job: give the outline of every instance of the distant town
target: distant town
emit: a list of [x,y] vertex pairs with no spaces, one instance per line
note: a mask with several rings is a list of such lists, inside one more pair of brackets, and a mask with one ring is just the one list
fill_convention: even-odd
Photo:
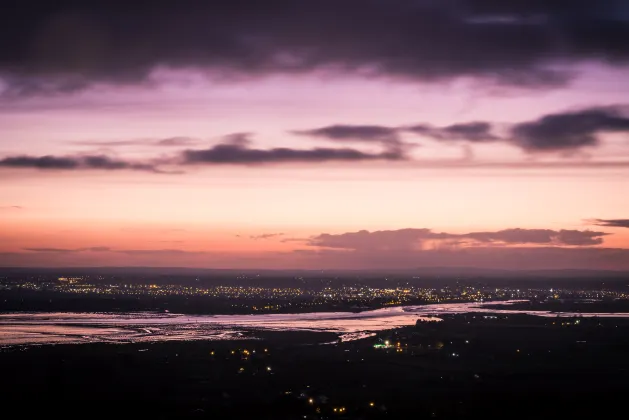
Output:
[[167,310],[169,305],[186,313],[185,305],[193,305],[195,311],[205,305],[209,311],[232,313],[253,313],[338,310],[349,311],[404,305],[511,300],[526,300],[539,304],[574,302],[620,301],[629,300],[629,287],[624,280],[610,281],[554,282],[558,285],[553,287],[547,282],[519,281],[480,280],[451,278],[441,279],[421,279],[410,277],[357,279],[350,277],[332,279],[328,278],[278,277],[264,278],[254,275],[223,276],[215,278],[151,276],[72,275],[53,274],[41,275],[21,275],[0,275],[0,293],[10,310],[20,309],[9,303],[24,294],[28,295],[28,303],[37,302],[37,296],[46,296],[50,304],[56,299],[92,298],[100,301],[115,300],[127,310],[129,301],[152,302],[153,306],[142,306],[136,309]]

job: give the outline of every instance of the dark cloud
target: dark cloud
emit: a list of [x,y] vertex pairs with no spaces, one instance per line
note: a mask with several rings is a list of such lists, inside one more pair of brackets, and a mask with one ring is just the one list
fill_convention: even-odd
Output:
[[381,126],[377,125],[351,125],[337,124],[309,130],[297,130],[292,132],[296,134],[324,138],[330,140],[341,142],[371,142],[382,143],[386,145],[398,145],[400,142],[398,136],[398,129],[394,127]]
[[28,168],[44,170],[82,170],[86,169],[109,170],[133,170],[155,172],[160,172],[156,167],[148,163],[144,163],[130,162],[102,155],[60,156],[62,157],[49,155],[43,156],[35,156],[22,155],[7,157],[0,159],[0,167],[17,168]]
[[441,127],[436,127],[425,124],[407,127],[406,131],[440,140],[462,140],[472,142],[483,142],[500,140],[492,132],[492,125],[487,122],[469,122],[467,123],[462,123]]
[[219,144],[208,149],[196,150],[187,150],[183,152],[183,164],[262,164],[285,163],[310,163],[336,161],[400,160],[406,159],[401,151],[393,150],[375,154],[368,153],[348,148],[324,148],[302,149],[281,148],[257,149],[249,147],[250,141],[247,134],[238,133],[229,137],[227,142]]
[[22,94],[57,91],[75,91],[94,81],[125,83],[143,81],[155,66],[208,69],[231,76],[312,71],[317,69],[428,80],[467,76],[488,78],[520,86],[556,85],[565,82],[570,75],[550,66],[558,62],[570,64],[594,60],[614,64],[626,63],[629,56],[629,21],[624,3],[616,0],[539,0],[502,2],[486,0],[439,1],[431,0],[265,0],[225,0],[177,2],[162,0],[147,2],[66,1],[40,2],[25,0],[4,8],[0,20],[0,73],[9,84],[5,93]]
[[476,121],[460,123],[444,126],[436,126],[426,123],[399,127],[367,125],[335,125],[309,130],[296,131],[295,133],[340,141],[350,141],[379,142],[385,144],[404,144],[399,141],[399,135],[404,132],[435,139],[441,141],[457,141],[473,143],[492,142],[501,142],[514,145],[528,152],[573,152],[587,146],[599,146],[600,135],[606,133],[624,133],[629,135],[629,106],[610,106],[608,107],[595,107],[581,110],[556,113],[543,116],[535,120],[514,124],[510,127],[508,136],[501,136],[494,134],[494,124],[486,121]]
[[588,146],[597,146],[599,142],[599,134],[609,132],[621,132],[629,134],[629,117],[623,115],[623,107],[608,107],[606,108],[594,108],[571,112],[551,114],[534,121],[517,124],[511,130],[514,143],[527,151],[551,151],[574,150]]
[[591,221],[592,224],[600,226],[609,227],[629,228],[629,219],[595,219]]
[[113,159],[106,156],[86,156],[81,158],[82,161],[86,168],[111,170],[126,169],[140,170],[151,171],[155,171],[155,169],[152,165],[139,163],[130,163],[125,161]]
[[629,270],[629,249],[591,247],[527,246],[510,246],[508,247],[480,247],[442,248],[421,250],[417,249],[398,249],[394,250],[368,249],[349,250],[343,249],[299,250],[294,257],[302,259],[302,264],[308,267],[346,269],[409,269],[425,267],[466,267],[517,270],[554,269],[596,269]]
[[24,208],[21,206],[15,205],[11,205],[9,206],[0,206],[0,210],[21,210]]
[[[423,250],[407,249],[397,249],[390,252],[379,249],[372,250],[366,249],[354,250],[325,248],[321,249],[314,248],[297,250],[290,253],[238,254],[238,255],[208,252],[191,252],[175,249],[120,250],[108,256],[106,264],[115,266],[194,267],[212,268],[221,267],[257,269],[266,268],[288,269],[410,269],[425,267],[469,267],[516,270],[555,269],[596,269],[629,270],[629,249],[595,247],[521,246],[501,247],[482,247],[448,248]],[[102,256],[97,253],[13,252],[0,252],[0,266],[46,267],[103,266]]]
[[53,169],[77,169],[80,165],[79,159],[68,157],[58,157],[49,155],[45,156],[37,157],[22,155],[21,156],[7,157],[0,160],[0,166],[8,167],[21,168]]
[[[420,124],[404,126],[357,125],[337,124],[308,130],[292,131],[297,134],[324,138],[332,141],[347,142],[353,141],[377,143],[384,151],[377,153],[371,153],[351,148],[321,148],[303,149],[283,148],[260,149],[251,147],[251,133],[236,133],[223,137],[223,142],[207,149],[194,149],[182,150],[178,155],[145,162],[133,162],[104,155],[38,156],[23,155],[0,158],[0,167],[19,168],[31,168],[45,170],[131,170],[166,173],[157,165],[225,164],[253,165],[279,163],[310,163],[340,161],[411,160],[408,153],[412,145],[401,141],[399,137],[400,133],[412,133],[444,141],[464,141],[472,143],[499,141],[519,147],[528,152],[573,152],[585,146],[598,146],[599,135],[605,133],[624,133],[629,135],[629,106],[609,106],[546,115],[536,120],[511,125],[510,136],[501,138],[493,133],[493,125],[488,122],[478,121],[439,126]],[[199,140],[186,137],[174,137],[158,140],[150,140],[150,145],[169,146],[184,146],[194,144]],[[146,140],[84,142],[85,145],[118,146],[148,144]],[[583,162],[578,165],[594,167],[626,167],[626,161]],[[449,162],[433,163],[436,166],[447,166]],[[523,167],[532,167],[536,164],[526,163]],[[510,166],[497,162],[498,166]],[[456,165],[462,166],[460,160]]]
[[474,232],[462,234],[456,234],[441,232],[435,232],[429,229],[410,229],[406,229],[370,232],[365,230],[340,234],[322,234],[309,239],[308,245],[318,247],[368,251],[366,250],[397,251],[418,250],[436,246],[485,245],[493,244],[498,245],[522,245],[583,246],[597,245],[603,242],[603,237],[608,234],[603,232],[570,230],[528,229],[509,229],[493,232]]
[[250,236],[250,239],[257,240],[263,240],[275,238],[279,237],[284,235],[284,233],[271,233],[267,234],[255,235]]

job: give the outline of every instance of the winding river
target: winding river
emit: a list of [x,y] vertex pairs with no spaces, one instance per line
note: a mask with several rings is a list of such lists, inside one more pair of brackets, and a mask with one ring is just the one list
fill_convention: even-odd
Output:
[[[190,315],[142,312],[130,313],[12,313],[0,314],[0,346],[66,343],[115,342],[121,343],[184,340],[231,340],[251,338],[250,334],[245,335],[245,331],[258,330],[291,331],[301,330],[333,332],[346,340],[361,338],[377,331],[412,325],[419,319],[430,321],[439,321],[439,315],[467,313],[522,314],[549,317],[556,317],[557,313],[546,311],[525,311],[509,309],[508,305],[522,301],[502,301],[498,302],[437,304],[418,306],[401,306],[354,313],[344,312],[328,312],[288,314],[234,315]],[[629,313],[587,313],[579,314],[566,312],[558,315],[567,317],[579,315],[586,317],[629,317]],[[486,306],[500,304],[507,308],[495,309]]]

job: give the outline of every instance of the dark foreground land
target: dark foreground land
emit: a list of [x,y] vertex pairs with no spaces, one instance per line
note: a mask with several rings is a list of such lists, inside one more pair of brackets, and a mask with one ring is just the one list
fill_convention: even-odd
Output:
[[[508,419],[624,418],[629,388],[629,321],[620,319],[569,319],[474,314],[452,316],[439,323],[427,323],[381,334],[377,337],[346,343],[323,345],[335,338],[330,333],[260,332],[261,340],[221,342],[166,342],[150,344],[102,344],[45,346],[24,348],[15,347],[0,349],[0,395],[3,418],[99,418],[324,419],[459,418]],[[387,341],[389,348],[373,348]]]

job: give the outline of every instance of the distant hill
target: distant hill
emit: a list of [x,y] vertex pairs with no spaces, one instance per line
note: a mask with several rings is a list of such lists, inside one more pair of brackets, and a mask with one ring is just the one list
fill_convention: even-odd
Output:
[[161,275],[184,276],[234,276],[241,275],[265,277],[324,277],[328,278],[341,277],[355,277],[368,278],[392,276],[392,277],[443,278],[454,279],[458,278],[519,279],[562,279],[629,278],[629,272],[625,271],[569,269],[537,270],[516,270],[490,269],[471,267],[419,267],[414,269],[364,270],[247,270],[225,269],[206,269],[179,267],[78,267],[56,268],[39,267],[35,268],[15,267],[0,267],[0,274],[7,275],[11,274],[34,275],[96,275],[119,276],[127,275],[138,276],[157,276]]

